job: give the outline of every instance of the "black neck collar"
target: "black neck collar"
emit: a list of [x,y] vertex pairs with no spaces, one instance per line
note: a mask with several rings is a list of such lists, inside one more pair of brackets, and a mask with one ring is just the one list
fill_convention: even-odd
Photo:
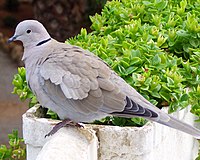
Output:
[[36,46],[39,46],[51,40],[51,38],[49,38],[47,39],[42,41],[37,44]]

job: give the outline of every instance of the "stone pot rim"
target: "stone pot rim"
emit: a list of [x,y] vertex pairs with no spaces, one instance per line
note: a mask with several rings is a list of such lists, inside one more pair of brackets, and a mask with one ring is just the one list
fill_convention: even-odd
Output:
[[[135,130],[135,131],[138,130],[148,129],[149,127],[151,128],[154,122],[150,121],[149,120],[146,124],[140,127],[136,126],[122,126],[108,125],[98,124],[86,123],[88,124],[84,123],[81,123],[84,127],[89,128],[94,128],[92,129],[101,128],[111,128],[116,129],[118,128],[123,129],[121,128],[125,129],[129,129],[131,128]],[[25,112],[23,116],[27,116],[25,117],[33,119],[36,121],[44,123],[44,122],[48,124],[49,125],[55,125],[60,122],[62,121],[60,120],[59,120],[48,118],[42,118],[38,117],[34,114],[39,107],[39,105],[36,105],[30,108]]]

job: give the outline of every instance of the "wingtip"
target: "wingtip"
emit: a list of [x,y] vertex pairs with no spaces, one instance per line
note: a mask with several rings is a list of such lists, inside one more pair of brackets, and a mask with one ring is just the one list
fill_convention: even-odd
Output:
[[200,136],[194,136],[195,139],[200,140]]

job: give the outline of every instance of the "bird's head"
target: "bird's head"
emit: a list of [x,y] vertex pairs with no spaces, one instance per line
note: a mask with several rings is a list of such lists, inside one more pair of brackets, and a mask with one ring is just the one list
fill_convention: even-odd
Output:
[[39,22],[35,20],[25,20],[21,22],[17,25],[14,35],[10,38],[8,39],[8,43],[19,40],[20,41],[22,42],[24,47],[31,47],[36,46],[42,42],[46,40],[50,39],[50,36],[44,26]]

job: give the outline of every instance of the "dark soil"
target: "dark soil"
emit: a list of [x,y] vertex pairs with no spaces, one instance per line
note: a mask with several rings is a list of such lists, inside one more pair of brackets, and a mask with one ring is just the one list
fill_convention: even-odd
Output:
[[28,19],[33,19],[33,10],[31,4],[27,2],[24,2],[20,3],[18,7],[13,7],[16,9],[9,10],[5,5],[6,0],[0,0],[0,32],[1,32],[5,35],[10,37],[12,35],[17,24],[18,23],[23,20]]

